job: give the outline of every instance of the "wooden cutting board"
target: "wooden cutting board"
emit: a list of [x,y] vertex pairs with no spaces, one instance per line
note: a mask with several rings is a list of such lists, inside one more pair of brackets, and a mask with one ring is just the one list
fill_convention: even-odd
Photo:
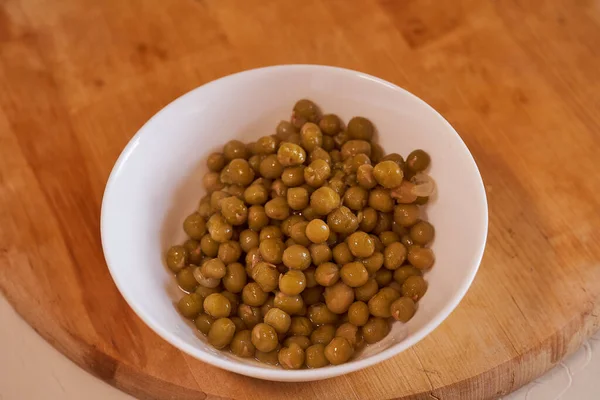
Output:
[[[600,9],[594,0],[511,1],[315,0],[61,0],[1,0],[0,5],[0,288],[17,311],[48,341],[76,363],[107,382],[142,399],[301,399],[324,398],[478,399],[497,398],[540,376],[600,327],[600,159]],[[124,302],[110,278],[101,250],[99,231],[100,205],[104,186],[112,166],[127,141],[148,118],[174,98],[212,79],[244,69],[282,63],[311,63],[337,65],[377,75],[412,91],[441,112],[462,136],[479,164],[487,188],[490,210],[489,241],[481,268],[464,301],[440,328],[413,348],[382,364],[347,376],[313,383],[271,383],[229,373],[197,361],[168,345],[144,325]]]

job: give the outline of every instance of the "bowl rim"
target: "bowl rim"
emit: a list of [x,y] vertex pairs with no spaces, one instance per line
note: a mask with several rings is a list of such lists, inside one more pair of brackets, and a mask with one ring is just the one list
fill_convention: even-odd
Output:
[[[410,348],[432,332],[450,315],[462,300],[472,283],[481,263],[487,241],[489,216],[486,192],[479,169],[470,151],[458,133],[442,115],[423,100],[406,90],[386,80],[361,72],[340,67],[310,64],[283,64],[250,69],[231,74],[206,83],[187,92],[173,100],[157,112],[141,126],[125,147],[114,164],[106,184],[101,205],[100,226],[102,249],[111,276],[120,293],[139,318],[151,329],[163,339],[178,349],[202,361],[225,370],[256,378],[286,382],[320,380],[342,375],[372,366],[388,359]],[[278,70],[287,70],[292,73],[297,70],[324,71],[362,78],[401,92],[431,111],[432,118],[436,118],[454,134],[461,145],[460,149],[470,162],[478,178],[478,191],[482,198],[481,213],[476,228],[481,231],[482,235],[474,260],[467,273],[467,277],[440,312],[420,329],[398,343],[378,353],[364,359],[356,360],[344,364],[316,369],[286,370],[243,364],[235,361],[218,357],[185,342],[177,337],[153,319],[149,317],[136,305],[136,301],[128,295],[124,285],[119,279],[115,269],[116,261],[112,259],[107,245],[105,228],[108,224],[106,217],[107,199],[116,180],[144,131],[157,117],[168,109],[176,107],[194,93],[203,90],[207,87],[220,84],[240,75],[259,75]]]

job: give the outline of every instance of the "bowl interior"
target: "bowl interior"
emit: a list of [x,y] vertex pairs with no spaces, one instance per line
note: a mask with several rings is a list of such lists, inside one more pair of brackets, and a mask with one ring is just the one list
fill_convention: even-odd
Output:
[[[283,66],[253,70],[223,78],[196,89],[171,103],[143,126],[121,155],[107,184],[102,211],[102,238],[106,259],[116,284],[130,305],[145,322],[167,341],[199,359],[232,371],[261,378],[290,381],[320,379],[359,369],[387,358],[414,344],[434,329],[456,306],[472,281],[482,256],[487,230],[487,206],[481,178],[473,159],[461,139],[446,121],[428,105],[406,91],[379,79],[352,71],[329,67],[309,66]],[[279,120],[289,118],[291,108],[298,98],[312,98],[325,113],[336,113],[346,122],[354,115],[366,116],[376,124],[379,142],[387,153],[396,152],[406,156],[412,149],[421,148],[429,152],[433,160],[430,172],[437,183],[437,196],[426,209],[427,217],[436,227],[436,238],[433,247],[437,263],[426,276],[429,288],[414,318],[407,324],[395,323],[391,334],[379,344],[369,347],[351,363],[315,370],[287,371],[272,368],[213,349],[177,312],[174,306],[181,294],[163,261],[163,254],[170,246],[183,241],[182,220],[196,208],[203,193],[201,179],[206,170],[205,159],[210,152],[220,150],[229,139],[252,141],[264,135],[272,134]]]

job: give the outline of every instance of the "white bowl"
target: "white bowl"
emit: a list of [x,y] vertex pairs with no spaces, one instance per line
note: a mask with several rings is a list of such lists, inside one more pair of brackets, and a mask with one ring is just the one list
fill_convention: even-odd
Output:
[[[258,378],[280,381],[306,381],[323,379],[348,373],[376,364],[409,348],[435,329],[456,307],[470,286],[482,258],[487,234],[487,203],[481,176],[469,151],[457,133],[442,116],[419,98],[388,82],[362,73],[333,67],[306,65],[286,65],[251,70],[222,78],[195,89],[174,101],[151,118],[135,135],[119,157],[107,183],[102,205],[101,222],[102,243],[106,260],[115,283],[126,300],[141,319],[160,336],[179,349],[205,362],[230,371]],[[220,149],[229,139],[254,140],[261,136],[273,133],[278,121],[289,118],[294,102],[301,98],[311,98],[326,112],[338,114],[346,123],[352,116],[361,115],[370,118],[377,128],[379,141],[387,153],[396,152],[404,155],[416,148],[425,149],[432,157],[431,174],[437,182],[437,197],[427,206],[427,217],[436,226],[436,238],[433,246],[437,264],[425,275],[429,285],[428,292],[420,302],[416,315],[407,324],[395,323],[389,336],[346,364],[318,369],[286,370],[271,367],[212,348],[196,330],[178,314],[174,304],[182,294],[164,264],[164,253],[172,245],[183,241],[182,220],[196,208],[203,193],[201,178],[206,171],[205,162],[207,154]]]

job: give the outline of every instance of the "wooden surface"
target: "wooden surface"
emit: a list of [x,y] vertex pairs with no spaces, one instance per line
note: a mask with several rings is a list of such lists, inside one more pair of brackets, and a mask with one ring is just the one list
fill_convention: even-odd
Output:
[[[110,383],[143,399],[202,399],[227,398],[260,399],[358,398],[465,399],[497,398],[545,372],[600,327],[600,179],[598,153],[600,142],[600,6],[597,1],[573,0],[529,1],[293,0],[104,0],[0,0],[0,288],[17,311],[46,339],[76,363]],[[490,210],[489,242],[479,274],[462,304],[442,326],[416,346],[387,362],[351,375],[314,383],[288,384],[259,381],[219,370],[184,355],[157,337],[130,310],[111,281],[100,247],[99,217],[102,192],[111,167],[126,142],[149,117],[178,95],[218,77],[244,69],[282,63],[314,63],[344,66],[379,76],[414,92],[442,113],[459,131],[478,162],[488,190]]]

